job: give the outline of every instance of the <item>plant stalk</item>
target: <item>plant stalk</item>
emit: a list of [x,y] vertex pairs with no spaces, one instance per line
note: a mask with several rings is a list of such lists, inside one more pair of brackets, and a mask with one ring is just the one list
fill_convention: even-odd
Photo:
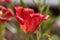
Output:
[[0,23],[0,40],[5,40],[5,24],[4,23]]

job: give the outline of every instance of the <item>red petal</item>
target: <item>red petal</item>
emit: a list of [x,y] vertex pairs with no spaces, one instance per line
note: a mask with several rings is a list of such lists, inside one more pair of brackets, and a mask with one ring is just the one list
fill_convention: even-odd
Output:
[[5,0],[0,0],[0,4],[1,4],[5,3]]
[[33,14],[34,12],[34,10],[33,9],[25,8],[24,9],[22,14],[22,18],[25,19],[29,19],[30,18],[30,14]]
[[2,6],[0,6],[0,11],[1,9],[6,10],[6,8]]
[[34,10],[29,8],[24,8],[24,11],[23,12],[27,14],[31,14],[34,13]]
[[8,23],[10,20],[10,18],[0,18],[0,23],[3,22],[7,21]]
[[23,14],[23,9],[25,8],[18,6],[15,7],[16,13],[19,17],[20,16]]
[[7,8],[7,10],[3,15],[3,17],[10,17],[14,16],[14,15],[13,11],[9,8]]
[[17,16],[16,17],[17,21],[21,24],[23,25],[24,23],[24,21],[21,17]]
[[0,7],[0,12],[1,10],[4,14],[5,13],[7,9],[5,7],[1,6]]
[[36,14],[31,14],[31,16],[35,22],[38,27],[39,23],[43,22],[42,21],[42,17],[44,16],[38,13],[34,13]]
[[33,9],[25,8],[18,6],[15,7],[16,13],[16,14],[24,19],[28,19],[30,15],[30,14],[34,13]]
[[7,3],[11,3],[13,1],[11,0],[6,0]]

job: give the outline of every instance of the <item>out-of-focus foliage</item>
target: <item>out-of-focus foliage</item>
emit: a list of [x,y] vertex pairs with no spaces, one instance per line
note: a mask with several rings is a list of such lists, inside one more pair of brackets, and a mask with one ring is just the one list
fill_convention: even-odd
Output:
[[[22,29],[21,29],[19,24],[15,18],[13,18],[11,22],[10,23],[6,22],[5,24],[3,23],[4,24],[0,24],[0,40],[6,39],[9,40],[60,40],[59,35],[60,37],[60,30],[59,32],[60,27],[59,24],[60,26],[60,15],[57,17],[53,16],[52,14],[53,14],[50,9],[49,0],[48,1],[48,5],[45,5],[46,0],[44,0],[42,5],[40,5],[41,1],[42,0],[37,0],[38,2],[36,5],[35,0],[32,0],[34,4],[35,4],[38,9],[38,13],[39,12],[44,15],[45,14],[49,14],[50,16],[50,17],[47,21],[43,21],[40,26],[35,32],[28,34],[23,32]],[[14,13],[16,13],[15,9],[14,8],[15,4],[13,3],[6,3],[4,4],[0,4],[0,5],[4,5],[5,7],[10,8],[12,9]],[[28,8],[28,5],[26,4],[25,3],[23,0],[19,0],[20,2],[20,4],[16,4],[23,7],[25,8]],[[59,8],[57,9],[60,9],[60,0],[59,1],[58,5],[59,3]],[[1,37],[2,34],[4,37]],[[15,17],[17,15],[13,16]],[[5,33],[6,31],[6,35]],[[5,34],[5,35],[4,36],[4,34]],[[56,36],[56,34],[57,34],[57,35]],[[6,36],[6,37],[5,38],[5,36]]]
[[24,2],[23,0],[20,0],[20,5],[24,7],[28,7]]

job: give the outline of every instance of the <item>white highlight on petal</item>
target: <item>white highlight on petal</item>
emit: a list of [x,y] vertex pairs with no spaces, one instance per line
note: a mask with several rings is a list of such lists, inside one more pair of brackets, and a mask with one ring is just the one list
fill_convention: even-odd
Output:
[[49,15],[48,15],[44,18],[47,19],[49,18]]
[[2,15],[2,11],[0,11],[0,15]]

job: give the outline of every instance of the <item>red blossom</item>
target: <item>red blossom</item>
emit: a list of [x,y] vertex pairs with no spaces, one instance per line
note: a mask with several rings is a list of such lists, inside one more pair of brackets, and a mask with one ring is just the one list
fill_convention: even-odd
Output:
[[7,20],[7,22],[11,20],[11,17],[15,16],[14,15],[13,11],[9,8],[6,8],[2,6],[0,6],[0,24],[2,22],[6,22]]
[[11,0],[6,0],[7,3],[11,3],[13,1]]
[[11,1],[13,0],[0,0],[0,4],[9,3],[13,2]]
[[18,6],[15,7],[16,11],[16,18],[19,23],[22,30],[26,33],[31,33],[35,31],[38,27],[40,23],[44,20],[47,20],[49,16],[50,15],[43,15],[38,13],[34,13],[34,10],[29,8],[25,8]]

